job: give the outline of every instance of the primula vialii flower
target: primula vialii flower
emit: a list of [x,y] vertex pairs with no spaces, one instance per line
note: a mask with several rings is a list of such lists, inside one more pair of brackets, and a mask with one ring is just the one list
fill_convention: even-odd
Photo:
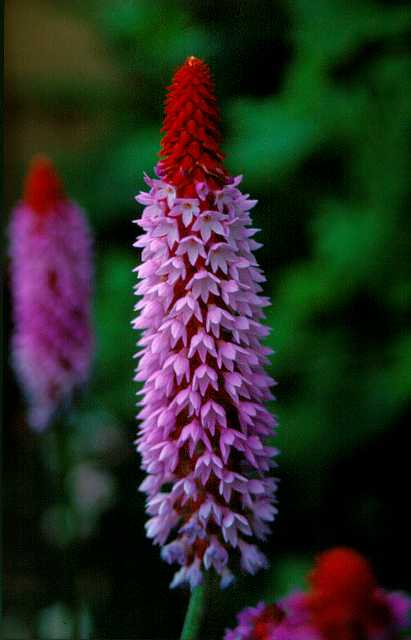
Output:
[[92,335],[90,327],[91,261],[91,237],[83,214],[77,206],[65,197],[61,183],[51,163],[45,157],[36,157],[27,176],[23,199],[13,211],[10,228],[10,244],[13,306],[15,327],[12,341],[13,359],[16,371],[29,402],[29,424],[40,431],[46,427],[55,411],[68,400],[74,388],[87,380],[92,350]]
[[263,404],[272,397],[270,390],[273,380],[263,371],[271,351],[260,343],[269,331],[260,322],[268,302],[261,294],[264,278],[252,252],[260,246],[252,237],[258,231],[250,226],[250,209],[257,203],[239,191],[241,177],[233,178],[226,173],[219,145],[218,116],[209,68],[200,60],[191,56],[175,74],[166,102],[161,159],[157,166],[155,179],[145,178],[150,189],[135,198],[146,207],[138,224],[145,230],[134,245],[142,249],[142,263],[137,270],[142,280],[135,291],[142,297],[136,307],[139,313],[134,326],[143,330],[136,380],[143,381],[139,417],[142,421],[138,447],[148,476],[141,487],[147,494],[148,536],[163,547],[162,556],[167,562],[181,565],[171,585],[186,583],[194,587],[202,581],[203,571],[212,568],[221,576],[221,586],[227,586],[233,579],[232,568],[238,563],[246,572],[253,573],[266,565],[266,559],[254,543],[254,538],[265,539],[275,514],[274,500],[275,482],[269,475],[276,450],[265,444],[265,438],[273,434],[275,421]]
[[411,606],[411,599],[404,594],[396,592],[389,593],[378,587],[371,566],[363,556],[353,550],[344,548],[336,548],[320,555],[314,569],[309,578],[311,588],[308,593],[297,592],[272,605],[259,604],[255,607],[247,608],[238,615],[238,626],[233,630],[226,633],[225,640],[399,640],[401,631],[406,630]]

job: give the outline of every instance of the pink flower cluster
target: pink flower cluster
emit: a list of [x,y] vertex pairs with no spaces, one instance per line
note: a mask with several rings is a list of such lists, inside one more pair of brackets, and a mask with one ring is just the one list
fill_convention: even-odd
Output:
[[74,388],[86,381],[89,369],[92,350],[92,334],[90,326],[91,266],[91,240],[89,230],[81,210],[63,196],[58,179],[50,163],[42,158],[35,161],[28,178],[25,199],[13,211],[10,230],[11,278],[14,318],[14,334],[12,340],[12,353],[14,365],[29,402],[29,424],[40,431],[46,427],[55,411],[68,400]]
[[241,177],[229,180],[224,188],[213,191],[203,182],[195,182],[197,197],[177,198],[175,187],[161,179],[145,179],[151,190],[135,198],[146,207],[138,224],[145,230],[134,245],[142,250],[142,264],[137,269],[141,281],[135,293],[142,297],[135,307],[139,314],[133,325],[142,332],[136,381],[143,381],[139,417],[142,421],[138,444],[143,466],[148,475],[140,488],[148,494],[147,508],[150,518],[146,526],[148,536],[163,547],[162,556],[167,562],[182,565],[172,581],[172,587],[186,582],[193,588],[202,581],[203,571],[212,568],[220,575],[223,588],[233,580],[232,568],[236,555],[243,569],[252,574],[266,565],[265,557],[253,542],[253,536],[263,541],[276,512],[274,504],[275,480],[268,476],[277,450],[265,444],[265,439],[273,434],[275,420],[264,406],[265,401],[272,399],[270,388],[274,381],[263,371],[271,351],[260,343],[269,330],[260,323],[269,300],[261,295],[263,276],[252,252],[260,246],[253,238],[257,230],[252,228],[249,211],[256,203],[238,190]]
[[379,595],[387,607],[388,619],[382,624],[363,633],[356,625],[348,620],[345,628],[337,629],[330,635],[317,628],[313,623],[305,595],[299,591],[279,601],[278,605],[267,605],[261,601],[257,606],[246,608],[237,615],[238,624],[236,628],[225,633],[224,640],[357,640],[398,640],[400,631],[407,629],[407,624],[410,607],[410,598],[404,594],[397,592],[388,593],[379,589]]
[[225,640],[397,640],[401,637],[401,632],[407,630],[408,620],[411,609],[411,600],[407,595],[397,592],[389,593],[379,587],[371,565],[364,556],[351,548],[337,547],[324,552],[317,557],[314,567],[308,577],[310,588],[307,592],[296,592],[281,600],[277,604],[267,605],[261,602],[255,607],[248,608],[237,614],[238,625],[234,630],[226,631]]

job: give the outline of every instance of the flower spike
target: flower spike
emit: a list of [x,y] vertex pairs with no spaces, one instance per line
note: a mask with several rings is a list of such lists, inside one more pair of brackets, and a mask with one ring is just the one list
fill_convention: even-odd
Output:
[[276,422],[264,405],[272,396],[270,389],[274,382],[264,369],[270,350],[260,344],[269,331],[261,323],[267,301],[261,294],[264,277],[252,252],[259,246],[252,238],[250,210],[256,203],[237,189],[242,178],[231,178],[223,166],[223,155],[219,147],[218,114],[209,67],[199,59],[190,56],[175,74],[166,101],[161,157],[154,179],[145,177],[150,189],[136,198],[145,208],[138,223],[143,230],[135,245],[142,250],[142,263],[137,269],[141,279],[135,291],[142,298],[135,307],[140,312],[133,325],[142,331],[136,380],[143,382],[138,417],[141,421],[137,444],[147,476],[140,488],[147,493],[147,535],[162,546],[162,556],[168,563],[181,565],[172,582],[172,587],[185,583],[193,587],[202,582],[204,571],[213,570],[220,574],[222,588],[233,580],[233,572],[241,566],[244,571],[253,574],[268,563],[254,541],[265,539],[275,515],[275,480],[269,476],[276,450],[266,445],[266,438],[272,435]]
[[42,155],[33,160],[26,179],[23,200],[13,210],[10,227],[11,281],[14,318],[14,333],[12,339],[12,353],[15,369],[29,402],[29,423],[34,429],[43,430],[49,423],[56,410],[68,401],[74,388],[84,383],[88,376],[92,350],[92,332],[90,324],[91,268],[91,242],[90,233],[81,210],[65,196],[62,184],[51,162]]

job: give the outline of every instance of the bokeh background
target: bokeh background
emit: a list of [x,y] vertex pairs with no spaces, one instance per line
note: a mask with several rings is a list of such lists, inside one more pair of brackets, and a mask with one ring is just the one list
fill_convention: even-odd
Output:
[[[267,275],[266,292],[273,300],[267,317],[272,330],[269,343],[276,351],[271,371],[279,383],[275,410],[280,419],[279,516],[266,547],[271,568],[254,578],[240,578],[234,587],[213,599],[207,618],[207,640],[220,637],[240,607],[300,586],[316,552],[337,544],[351,545],[367,554],[386,588],[411,589],[406,560],[409,556],[409,421],[411,382],[410,137],[411,109],[410,4],[391,0],[189,0],[9,0],[6,4],[6,209],[19,198],[26,166],[34,152],[44,151],[55,161],[70,195],[86,209],[95,234],[96,278],[94,312],[98,346],[91,383],[69,419],[62,436],[50,433],[41,438],[26,427],[24,403],[11,371],[6,369],[4,464],[5,611],[3,636],[6,640],[86,638],[173,639],[179,635],[188,594],[167,589],[172,573],[144,535],[144,499],[136,489],[142,478],[133,444],[136,432],[132,357],[137,336],[132,333],[134,268],[138,257],[132,245],[138,229],[131,223],[139,210],[132,197],[143,187],[142,171],[151,171],[158,155],[164,92],[176,67],[191,53],[211,64],[221,108],[227,166],[233,174],[244,173],[244,188],[260,201],[253,214],[265,245],[258,257]],[[6,337],[11,327],[8,293],[6,289]],[[63,450],[64,479],[57,482],[56,474]]]

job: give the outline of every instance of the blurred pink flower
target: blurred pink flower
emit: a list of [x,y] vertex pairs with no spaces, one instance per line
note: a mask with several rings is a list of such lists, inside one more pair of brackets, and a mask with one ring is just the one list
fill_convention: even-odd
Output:
[[233,630],[228,630],[225,635],[225,640],[398,640],[401,632],[407,629],[408,618],[411,608],[411,599],[403,593],[388,593],[377,586],[371,566],[363,556],[353,550],[344,548],[335,548],[320,555],[309,578],[312,587],[308,593],[296,592],[286,597],[273,605],[267,605],[261,602],[255,607],[248,608],[237,614],[238,626]]
[[51,163],[45,157],[36,157],[27,176],[23,201],[18,204],[12,213],[10,228],[11,281],[14,320],[14,333],[12,339],[12,356],[17,375],[27,397],[29,405],[28,422],[34,429],[41,430],[46,427],[56,410],[68,401],[74,388],[87,380],[92,352],[92,333],[90,325],[90,305],[92,270],[91,259],[91,236],[82,211],[64,195],[62,186]]

